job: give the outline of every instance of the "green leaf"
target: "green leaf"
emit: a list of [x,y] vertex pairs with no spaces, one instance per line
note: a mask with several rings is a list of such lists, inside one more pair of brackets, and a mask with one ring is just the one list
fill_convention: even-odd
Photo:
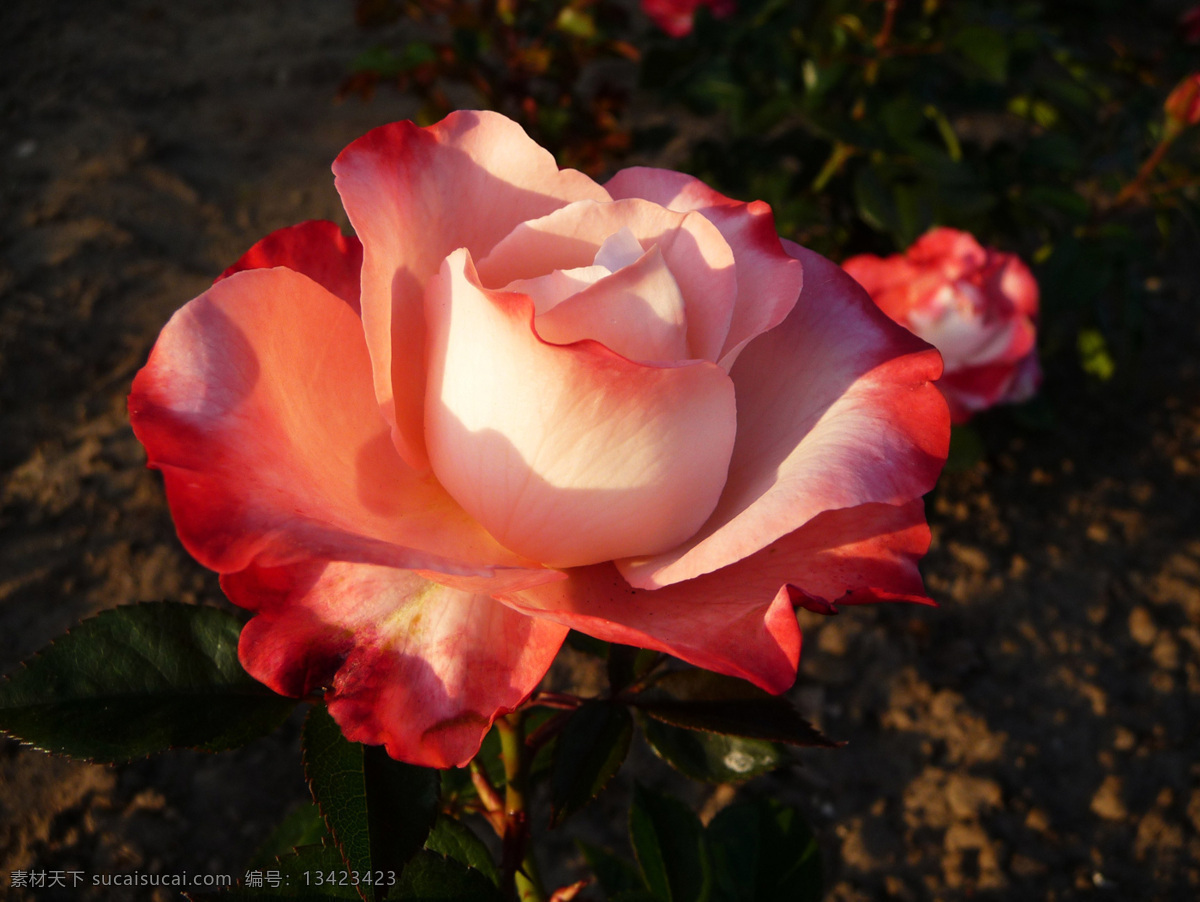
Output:
[[[222,892],[184,893],[186,897],[194,902],[253,902],[260,899],[283,900],[304,900],[310,902],[339,899],[359,899],[360,895],[353,884],[354,876],[348,872],[337,850],[330,846],[316,845],[297,849],[295,853],[283,856],[275,863],[267,867],[249,869],[236,887]],[[393,873],[372,874],[369,879],[382,878],[380,889],[382,893],[387,891],[389,883],[399,882],[400,874]]]
[[567,634],[566,644],[577,651],[595,657],[604,658],[608,655],[609,644],[586,634],[573,630]]
[[237,660],[237,641],[243,622],[231,613],[212,607],[162,602],[119,607],[81,622],[29,660],[0,684],[0,730],[46,751],[89,760],[116,762],[178,747],[215,751],[238,747],[279,727],[297,702],[278,695],[248,676]]
[[1077,345],[1081,366],[1084,371],[1102,381],[1109,381],[1113,376],[1116,369],[1116,364],[1103,334],[1099,330],[1091,328],[1081,329],[1078,334]]
[[831,741],[801,717],[786,697],[772,695],[742,680],[697,669],[672,672],[655,683],[655,691],[635,698],[631,703],[652,718],[678,727],[802,746],[836,747],[837,743]]
[[578,839],[577,844],[589,867],[595,875],[600,886],[610,899],[614,899],[627,892],[639,891],[646,892],[644,884],[636,868],[623,858],[601,847],[593,845]]
[[854,195],[857,212],[861,219],[871,227],[879,231],[894,233],[898,230],[898,217],[893,197],[873,168],[865,167],[859,170],[854,180]]
[[[503,761],[500,756],[500,741],[497,729],[493,726],[485,736],[480,748],[473,760],[484,770],[492,784],[498,790],[502,790],[506,785]],[[441,790],[441,798],[449,803],[476,798],[477,794],[468,768],[449,768],[440,772]]]
[[628,751],[632,735],[632,718],[627,708],[613,702],[598,700],[586,702],[573,712],[558,737],[551,774],[552,824],[557,824],[595,798],[621,766]]
[[949,472],[965,471],[973,468],[986,456],[986,449],[983,439],[975,429],[966,425],[952,425],[951,429],[949,450],[945,468]]
[[304,802],[293,809],[280,823],[269,837],[261,844],[250,861],[249,867],[259,869],[275,867],[277,858],[294,852],[297,848],[325,843],[332,840],[326,828],[318,806],[311,802]]
[[786,899],[790,902],[819,902],[822,897],[822,869],[819,850],[811,830],[797,810],[772,799],[759,799],[732,805],[719,812],[708,828],[707,835],[712,856],[718,902],[773,902]]
[[714,783],[739,783],[778,767],[782,761],[782,749],[774,743],[758,739],[749,739],[681,728],[648,718],[642,718],[642,726],[647,740],[656,754],[677,770],[689,778]]
[[[406,861],[422,847],[438,813],[439,772],[392,760],[381,747],[348,742],[324,707],[314,707],[305,723],[302,738],[304,767],[309,786],[348,870],[364,873],[368,871],[400,871]],[[363,887],[363,898],[383,898],[378,885],[368,893]]]
[[607,670],[611,689],[614,694],[619,693],[632,683],[646,676],[659,662],[663,657],[660,653],[650,650],[615,644],[609,648]]
[[702,826],[697,816],[685,805],[676,799],[656,793],[636,784],[630,818],[630,836],[643,879],[655,898],[661,902],[703,902],[708,899],[711,888],[711,866]]
[[398,888],[388,897],[399,902],[504,902],[503,897],[495,885],[479,871],[465,866],[457,861],[428,851],[421,851],[411,860],[401,876]]
[[440,814],[425,842],[425,849],[451,858],[466,866],[482,872],[494,885],[499,885],[500,876],[488,848],[468,826],[455,818]]
[[985,78],[994,83],[1001,84],[1007,80],[1009,50],[1008,41],[1004,33],[986,26],[969,26],[962,29],[950,42],[950,46],[955,49],[979,71]]

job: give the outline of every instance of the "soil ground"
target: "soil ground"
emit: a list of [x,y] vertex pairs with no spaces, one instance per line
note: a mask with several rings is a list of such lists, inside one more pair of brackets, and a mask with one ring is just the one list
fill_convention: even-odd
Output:
[[[805,650],[796,701],[846,748],[808,752],[767,787],[805,809],[824,844],[832,900],[1033,899],[1189,900],[1200,896],[1200,321],[1196,264],[1181,253],[1148,303],[1143,351],[1108,385],[1088,384],[1070,361],[1050,364],[1045,390],[1055,421],[1034,431],[1004,412],[979,421],[988,454],[973,468],[945,475],[927,504],[936,539],[923,571],[941,609],[863,608],[830,619],[805,616]],[[167,599],[223,604],[215,578],[193,563],[176,541],[160,484],[128,427],[124,406],[129,384],[167,317],[262,235],[308,217],[345,222],[327,167],[341,147],[376,124],[411,115],[413,107],[396,94],[338,103],[334,93],[350,59],[373,40],[354,26],[348,4],[314,0],[109,0],[13,0],[0,9],[0,600],[0,670],[7,671],[81,617],[124,602]],[[289,806],[306,795],[298,764],[296,722],[236,753],[208,756],[183,751],[117,767],[65,761],[0,740],[0,887],[18,870],[240,874],[248,854]],[[89,887],[7,892],[15,899],[122,899],[115,891]],[[126,898],[171,898],[169,892],[145,890]]]

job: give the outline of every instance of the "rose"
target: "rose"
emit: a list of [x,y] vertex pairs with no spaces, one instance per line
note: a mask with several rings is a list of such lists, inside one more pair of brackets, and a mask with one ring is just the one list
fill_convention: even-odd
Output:
[[843,268],[857,280],[887,315],[940,350],[946,369],[938,385],[949,403],[953,422],[963,423],[975,413],[997,404],[1025,401],[1034,394],[1042,377],[1035,350],[1038,286],[1029,270],[1016,256],[981,247],[969,233],[937,227],[918,240],[906,253],[885,258],[865,254],[846,260]]
[[231,601],[256,613],[241,634],[239,654],[247,671],[284,695],[321,693],[349,739],[384,744],[394,757],[444,767],[469,761],[494,718],[528,698],[572,627],[605,640],[649,647],[780,692],[794,680],[801,638],[792,605],[926,598],[915,563],[930,541],[920,498],[938,476],[948,441],[945,404],[930,382],[941,371],[936,352],[887,320],[834,264],[778,238],[767,206],[733,202],[685,175],[652,169],[623,170],[603,187],[578,172],[562,169],[515,124],[496,114],[462,112],[426,129],[402,122],[374,130],[345,149],[335,163],[336,184],[358,238],[343,237],[332,223],[308,222],[268,236],[168,323],[132,388],[130,411],[135,431],[163,476],[179,536],[192,555],[217,572]]
[[1200,71],[1189,75],[1180,81],[1168,96],[1164,104],[1164,111],[1167,119],[1166,130],[1167,134],[1173,137],[1187,127],[1200,124]]
[[695,12],[701,6],[707,6],[715,18],[724,18],[734,13],[736,9],[735,0],[642,0],[642,9],[650,19],[671,37],[680,38],[690,33],[693,29]]
[[1200,43],[1200,5],[1197,5],[1184,12],[1180,17],[1179,24],[1183,39],[1187,43]]

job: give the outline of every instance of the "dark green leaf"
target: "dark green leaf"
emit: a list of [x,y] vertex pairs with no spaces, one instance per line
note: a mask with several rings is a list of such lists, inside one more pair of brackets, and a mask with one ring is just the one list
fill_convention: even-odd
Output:
[[659,902],[659,898],[647,889],[642,888],[624,891],[614,896],[610,896],[610,902]]
[[649,718],[642,718],[642,726],[647,740],[655,752],[669,764],[689,778],[714,783],[739,783],[778,767],[782,760],[782,749],[774,743],[764,740],[729,736],[677,727]]
[[[438,807],[439,772],[414,766],[391,760],[382,748],[348,742],[324,707],[314,707],[305,723],[302,740],[305,774],[314,797],[349,871],[400,871],[406,861],[421,848],[436,818]],[[364,898],[383,898],[379,886],[364,890]]]
[[611,689],[615,695],[637,680],[645,676],[652,670],[662,657],[659,652],[622,645],[613,644],[609,649],[607,670]]
[[701,670],[685,670],[667,674],[655,684],[655,692],[637,697],[632,703],[648,716],[675,726],[735,736],[779,742],[795,745],[832,747],[837,745],[801,717],[786,697],[772,695],[742,680]]
[[711,866],[702,826],[696,815],[682,802],[636,785],[630,819],[631,840],[643,879],[655,898],[663,902],[698,902],[707,898],[711,885]]
[[605,642],[580,632],[572,630],[568,634],[566,642],[573,649],[592,656],[603,658],[607,656],[609,645]]
[[610,899],[614,899],[624,892],[639,891],[646,892],[644,884],[636,868],[623,858],[603,848],[580,840],[577,843],[589,867],[595,875],[600,886]]
[[500,876],[490,852],[485,844],[467,825],[452,817],[440,815],[425,842],[425,849],[451,858],[466,866],[480,871],[494,884],[499,885]]
[[786,899],[790,902],[818,902],[822,897],[822,866],[818,847],[811,831],[797,810],[772,799],[760,799],[728,806],[716,815],[707,832],[715,876],[717,902],[773,902]]
[[556,824],[584,806],[600,792],[624,762],[632,736],[632,717],[625,706],[606,701],[588,701],[572,714],[558,738],[551,775],[552,823]]
[[214,751],[237,747],[280,726],[297,702],[277,695],[244,672],[236,656],[242,620],[218,608],[165,602],[134,605],[106,611],[77,625],[0,683],[0,730],[45,750],[88,760],[122,761],[173,748],[192,748]]
[[872,168],[864,167],[859,170],[854,181],[854,194],[857,211],[861,219],[874,229],[895,234],[898,230],[898,217],[893,198],[878,175]]
[[997,84],[1003,83],[1007,77],[1009,46],[1005,34],[992,28],[984,26],[968,26],[960,31],[950,42],[952,47],[957,50],[987,79]]
[[946,470],[952,472],[970,470],[984,458],[986,449],[982,438],[974,428],[966,425],[953,425],[951,429],[949,452],[946,463]]
[[[185,893],[186,897],[194,902],[253,902],[260,899],[283,900],[304,900],[308,902],[337,899],[360,899],[359,893],[353,884],[354,876],[349,873],[337,850],[328,846],[315,845],[298,849],[295,853],[283,856],[275,863],[267,867],[249,869],[236,887],[222,892],[205,892]],[[400,874],[394,873],[372,874],[371,879],[373,884],[377,875],[383,879],[380,885],[381,894],[387,891],[389,882],[399,882]]]
[[[506,785],[503,762],[500,757],[500,741],[497,729],[493,727],[485,736],[479,751],[473,759],[485,772],[494,787],[501,791]],[[477,794],[468,768],[449,768],[440,772],[442,798],[449,802],[475,798]]]
[[420,851],[406,866],[396,889],[388,898],[402,902],[503,902],[503,897],[495,885],[479,871],[465,866],[454,860],[428,851]]
[[304,802],[292,810],[280,823],[275,830],[260,846],[250,861],[249,867],[259,869],[276,867],[276,857],[292,853],[296,848],[314,845],[320,845],[327,840],[331,840],[317,805],[311,802]]

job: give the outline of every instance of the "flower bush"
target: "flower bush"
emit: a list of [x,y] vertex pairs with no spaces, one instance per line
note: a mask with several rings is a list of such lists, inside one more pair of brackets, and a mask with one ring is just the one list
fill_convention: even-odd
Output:
[[321,694],[348,739],[384,745],[393,757],[433,767],[465,764],[497,715],[520,705],[544,675],[570,628],[607,641],[655,649],[778,693],[794,681],[801,639],[793,606],[926,599],[916,563],[930,542],[921,500],[941,471],[948,440],[946,405],[932,384],[942,367],[936,351],[889,321],[835,264],[777,236],[769,207],[732,201],[685,174],[651,169],[624,169],[604,185],[557,164],[514,123],[495,113],[460,112],[426,129],[404,122],[378,128],[347,147],[334,163],[336,183],[357,238],[326,222],[309,222],[269,235],[169,322],[133,386],[129,406],[134,429],[164,480],[180,538],[196,559],[218,572],[229,599],[256,614],[241,634],[239,656],[249,673],[285,696]]
[[969,233],[941,227],[928,232],[904,253],[885,258],[862,254],[846,260],[843,268],[864,287],[886,315],[938,348],[944,358],[945,372],[938,384],[947,399],[954,422],[965,422],[975,413],[997,404],[1025,401],[1033,395],[1042,379],[1036,351],[1036,321],[1038,309],[1038,286],[1030,271],[1016,256],[981,247]]
[[683,37],[693,30],[696,11],[701,7],[708,7],[715,18],[723,18],[732,14],[736,9],[735,0],[642,0],[642,8],[648,17],[665,32],[672,37]]

